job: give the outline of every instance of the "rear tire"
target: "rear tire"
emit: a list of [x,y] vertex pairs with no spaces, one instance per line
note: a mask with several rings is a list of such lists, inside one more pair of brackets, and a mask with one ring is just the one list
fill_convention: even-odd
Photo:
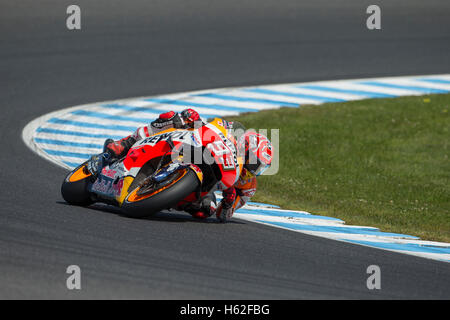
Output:
[[187,173],[172,185],[161,191],[149,197],[139,201],[134,201],[132,202],[128,201],[130,196],[136,189],[131,192],[124,201],[122,205],[122,211],[126,216],[134,218],[141,218],[155,214],[162,210],[173,206],[193,192],[195,192],[200,185],[199,181],[196,174],[191,169],[187,169]]
[[83,206],[87,206],[93,203],[90,194],[87,189],[91,176],[86,176],[85,178],[75,181],[69,181],[72,175],[83,167],[84,167],[84,164],[75,169],[66,176],[62,184],[61,189],[61,193],[64,200],[70,204],[74,205]]

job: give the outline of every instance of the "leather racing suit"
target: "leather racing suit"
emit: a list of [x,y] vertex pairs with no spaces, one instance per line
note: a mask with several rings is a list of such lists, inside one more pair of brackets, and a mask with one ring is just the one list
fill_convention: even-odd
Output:
[[[222,191],[223,197],[218,206],[216,206],[216,199],[214,193],[212,192],[203,197],[196,205],[187,210],[193,217],[203,219],[215,214],[219,220],[224,221],[230,219],[235,211],[249,201],[256,191],[256,176],[243,168],[237,182],[233,186]],[[106,139],[104,147],[104,154],[112,161],[124,157],[135,143],[152,135],[171,128],[186,128],[193,127],[194,121],[203,121],[195,110],[191,109],[186,109],[179,114],[173,111],[160,114],[158,118],[150,123],[149,125],[140,127],[132,134],[119,140],[115,141],[111,139]],[[97,172],[100,168],[90,169]]]

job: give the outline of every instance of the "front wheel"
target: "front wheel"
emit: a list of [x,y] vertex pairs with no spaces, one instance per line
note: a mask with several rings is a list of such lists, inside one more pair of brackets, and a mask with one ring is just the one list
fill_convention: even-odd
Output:
[[87,170],[84,164],[82,164],[67,175],[62,184],[61,189],[61,193],[65,201],[73,205],[87,206],[93,203],[87,188],[91,178],[91,174]]
[[173,206],[193,192],[195,192],[200,185],[200,182],[193,170],[188,168],[176,171],[169,179],[150,189],[140,186],[131,191],[122,204],[122,209],[125,215],[134,218],[140,218],[160,212],[162,210]]

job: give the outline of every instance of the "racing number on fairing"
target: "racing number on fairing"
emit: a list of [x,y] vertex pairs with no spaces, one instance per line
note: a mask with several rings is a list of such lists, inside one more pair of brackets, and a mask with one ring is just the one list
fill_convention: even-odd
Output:
[[221,164],[223,165],[223,169],[226,170],[233,170],[235,169],[235,165],[234,161],[233,156],[229,148],[221,141],[217,141],[207,144],[207,148],[211,150],[217,156],[221,159]]

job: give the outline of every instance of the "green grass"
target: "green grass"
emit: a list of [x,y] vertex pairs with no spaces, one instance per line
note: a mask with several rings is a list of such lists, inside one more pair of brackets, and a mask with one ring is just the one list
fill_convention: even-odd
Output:
[[384,231],[403,233],[418,236],[424,239],[450,242],[450,107],[450,95],[432,95],[419,97],[407,97],[391,99],[377,99],[273,110],[241,115],[238,119],[248,128],[280,129],[280,168],[278,174],[258,177],[258,190],[253,200],[275,204],[288,209],[300,209],[316,214],[337,217],[353,225],[375,226]]

